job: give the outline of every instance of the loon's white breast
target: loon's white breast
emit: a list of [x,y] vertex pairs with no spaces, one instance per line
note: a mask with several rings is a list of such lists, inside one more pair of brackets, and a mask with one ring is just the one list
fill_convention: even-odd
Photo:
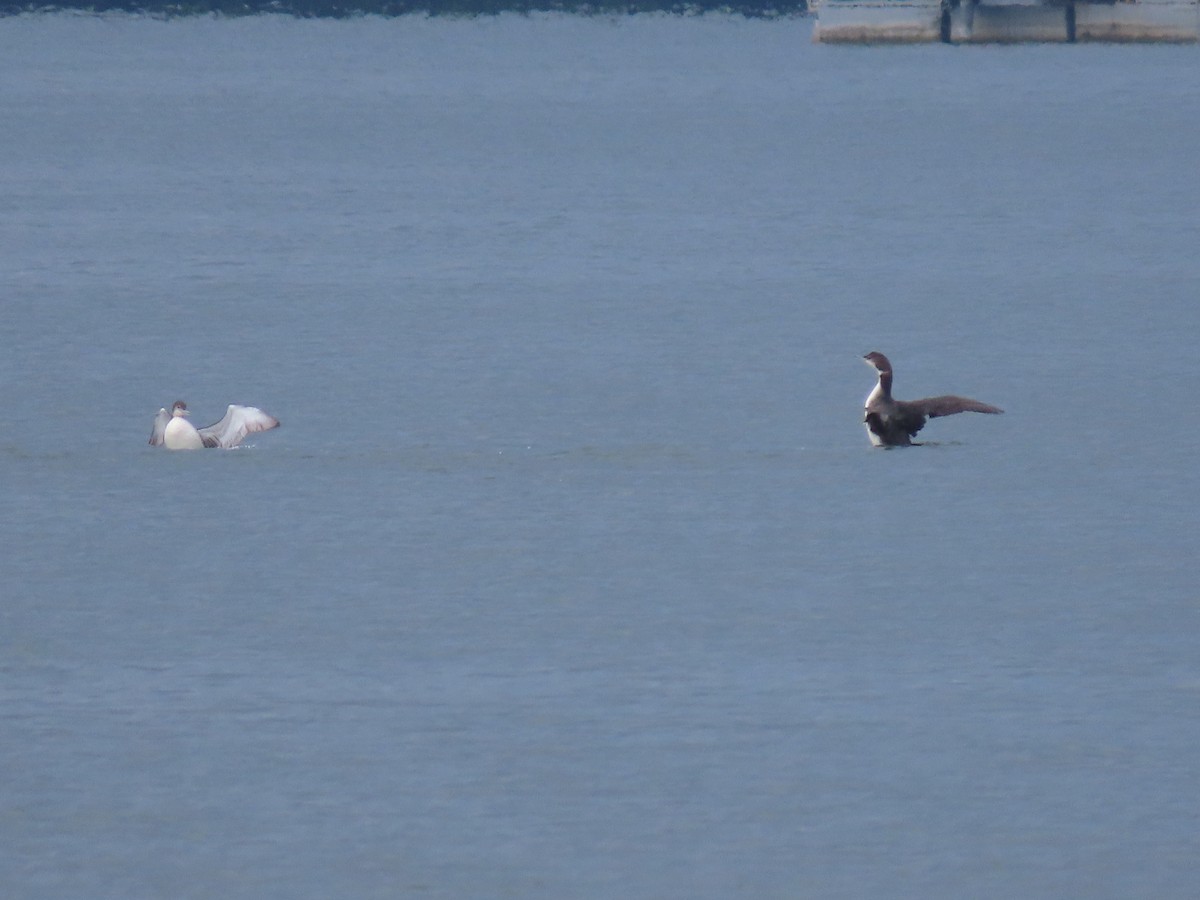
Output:
[[864,409],[869,408],[873,403],[881,398],[884,394],[882,384],[877,382],[873,388],[866,397],[864,403]]
[[883,383],[879,380],[865,398],[864,403],[864,427],[868,434],[869,439],[872,445],[876,447],[884,446],[884,440],[872,429],[871,424],[867,419],[867,415],[870,411],[873,405],[882,399],[885,395]]
[[169,450],[204,449],[204,442],[196,428],[182,415],[174,415],[165,427],[163,435],[163,443]]

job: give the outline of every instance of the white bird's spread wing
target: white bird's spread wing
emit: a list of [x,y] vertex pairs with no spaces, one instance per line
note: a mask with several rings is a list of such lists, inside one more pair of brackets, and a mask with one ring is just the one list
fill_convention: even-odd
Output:
[[199,433],[206,447],[219,447],[228,449],[238,446],[248,434],[269,430],[279,426],[279,421],[260,409],[253,407],[230,405],[222,419],[218,422],[200,429]]
[[166,427],[170,420],[171,416],[165,408],[161,408],[155,418],[151,435],[148,443],[153,446],[161,446],[164,442],[164,435]]

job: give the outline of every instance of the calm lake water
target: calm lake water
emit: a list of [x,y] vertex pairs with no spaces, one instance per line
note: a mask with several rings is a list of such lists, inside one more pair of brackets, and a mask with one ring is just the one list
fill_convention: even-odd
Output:
[[[0,480],[0,895],[16,898],[531,898],[1195,897],[1200,849],[1200,638],[1195,389],[1200,373],[1200,52],[1194,46],[830,47],[810,45],[811,21],[700,17],[162,21],[53,15],[0,19]],[[859,357],[877,348],[893,358],[899,397],[961,392],[1008,410],[932,421],[913,450],[872,450],[860,422],[872,376]],[[234,402],[261,406],[284,422],[237,451],[173,454],[146,446],[154,412],[182,397],[203,425]]]

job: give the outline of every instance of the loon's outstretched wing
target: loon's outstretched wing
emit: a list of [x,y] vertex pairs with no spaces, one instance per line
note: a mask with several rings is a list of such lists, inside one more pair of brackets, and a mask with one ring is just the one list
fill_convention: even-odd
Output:
[[148,443],[153,446],[161,446],[164,442],[164,435],[166,427],[170,420],[171,416],[165,408],[161,408],[155,418],[151,435]]
[[905,445],[922,430],[928,419],[956,414],[968,411],[995,414],[1004,412],[1000,408],[971,399],[948,395],[912,401],[875,402],[867,407],[864,420],[870,430],[887,445]]
[[206,447],[219,447],[228,449],[238,446],[248,434],[272,429],[279,426],[279,420],[257,408],[230,404],[222,420],[198,430]]
[[953,395],[945,395],[912,401],[900,401],[899,406],[908,407],[919,414],[933,418],[951,415],[969,411],[990,414],[1001,414],[1003,410],[995,406],[972,399]]

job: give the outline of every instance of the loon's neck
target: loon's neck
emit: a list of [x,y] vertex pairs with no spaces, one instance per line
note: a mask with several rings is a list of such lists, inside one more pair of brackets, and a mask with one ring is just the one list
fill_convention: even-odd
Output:
[[869,405],[873,402],[883,399],[891,400],[892,376],[891,371],[879,371],[877,384],[868,396],[865,405]]

